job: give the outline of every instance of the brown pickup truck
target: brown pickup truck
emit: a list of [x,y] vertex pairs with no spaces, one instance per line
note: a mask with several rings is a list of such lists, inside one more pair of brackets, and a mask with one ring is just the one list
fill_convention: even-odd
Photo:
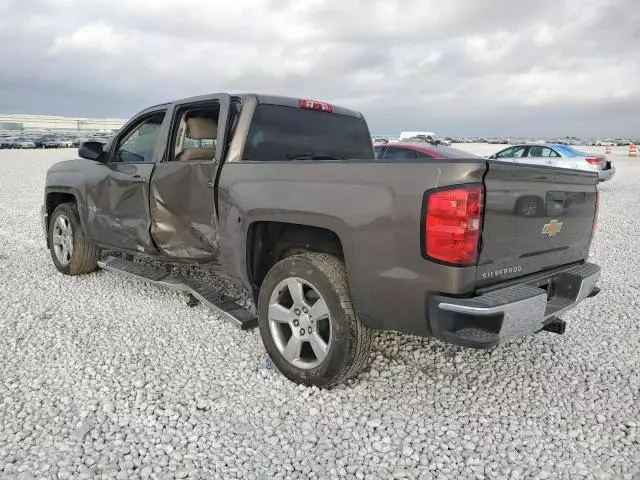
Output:
[[[358,374],[368,362],[372,330],[392,330],[433,337],[458,345],[484,349],[541,330],[564,333],[565,324],[558,316],[598,291],[599,267],[587,262],[598,206],[597,173],[531,165],[518,165],[476,157],[432,159],[422,158],[376,159],[367,123],[360,113],[322,102],[273,96],[214,94],[154,106],[136,115],[108,143],[86,142],[79,147],[79,159],[56,163],[47,173],[42,219],[54,266],[65,275],[87,274],[100,267],[187,292],[244,329],[258,325],[266,350],[279,370],[294,382],[326,387]],[[205,269],[215,265],[252,292],[257,308],[257,319],[233,299],[194,279],[181,277],[138,257],[173,263],[187,263]]]

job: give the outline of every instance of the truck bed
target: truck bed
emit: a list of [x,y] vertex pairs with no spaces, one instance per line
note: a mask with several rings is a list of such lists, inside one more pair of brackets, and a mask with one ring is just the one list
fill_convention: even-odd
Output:
[[[248,161],[227,163],[220,178],[220,195],[240,200],[227,211],[220,212],[222,218],[231,218],[222,235],[229,243],[222,248],[230,256],[235,254],[235,245],[245,245],[249,223],[263,220],[309,225],[328,229],[338,234],[346,263],[351,293],[356,310],[366,324],[375,328],[388,328],[429,335],[427,306],[428,296],[434,292],[451,295],[467,295],[484,286],[498,283],[544,269],[581,260],[587,257],[595,206],[597,176],[544,167],[514,165],[475,159],[445,160],[422,160],[416,161],[294,161],[290,162]],[[422,255],[421,234],[425,193],[435,188],[485,182],[486,205],[479,266],[453,267],[426,260]],[[540,195],[550,205],[552,216],[521,217],[515,214],[514,206],[522,195]],[[567,223],[564,230],[554,236],[542,235],[541,231],[553,218]],[[559,192],[569,201],[560,212],[554,192]],[[246,278],[248,268],[242,267],[234,274]],[[388,298],[403,298],[402,309]],[[483,279],[484,273],[504,271]],[[516,245],[508,239],[515,235]]]

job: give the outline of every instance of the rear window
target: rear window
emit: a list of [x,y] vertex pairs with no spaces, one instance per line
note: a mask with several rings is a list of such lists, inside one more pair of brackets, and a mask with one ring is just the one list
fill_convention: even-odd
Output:
[[332,113],[285,106],[262,104],[256,107],[243,155],[243,160],[278,161],[301,159],[317,160],[374,159],[374,152],[372,142],[365,121],[360,118]]
[[455,148],[443,146],[434,146],[432,149],[433,152],[446,158],[457,159],[465,159],[480,158],[475,155],[465,151],[460,150]]
[[581,154],[577,151],[570,147],[563,145],[554,145],[555,150],[556,150],[563,155],[567,157],[572,157],[581,156]]

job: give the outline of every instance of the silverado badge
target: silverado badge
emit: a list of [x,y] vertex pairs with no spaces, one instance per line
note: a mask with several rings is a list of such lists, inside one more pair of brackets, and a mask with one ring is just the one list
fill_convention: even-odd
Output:
[[561,231],[563,224],[563,223],[558,221],[557,219],[553,219],[549,223],[545,224],[543,228],[541,233],[546,235],[550,237],[554,236]]

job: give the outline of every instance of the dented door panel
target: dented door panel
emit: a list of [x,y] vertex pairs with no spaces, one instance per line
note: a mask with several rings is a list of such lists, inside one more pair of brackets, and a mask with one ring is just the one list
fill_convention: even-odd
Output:
[[90,229],[89,234],[98,244],[129,250],[133,250],[151,254],[156,251],[150,238],[149,231],[150,220],[148,199],[149,191],[149,180],[153,171],[154,164],[118,164],[98,165],[96,175],[91,179],[87,178],[86,202],[87,224]]
[[218,249],[216,236],[213,189],[210,184],[214,171],[214,162],[168,162],[157,165],[150,187],[151,234],[161,254],[171,257],[200,259],[215,258]]

